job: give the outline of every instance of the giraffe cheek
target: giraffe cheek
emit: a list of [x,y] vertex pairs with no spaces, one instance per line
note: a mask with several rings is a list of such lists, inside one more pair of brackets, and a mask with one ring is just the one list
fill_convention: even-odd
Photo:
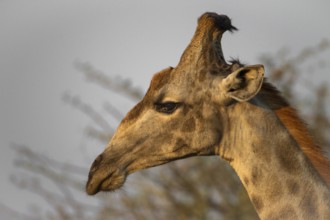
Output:
[[175,141],[174,145],[173,152],[176,152],[183,148],[188,148],[189,146],[183,138],[179,138]]
[[190,133],[194,131],[196,127],[195,119],[193,117],[189,117],[182,125],[181,130],[181,132],[186,133]]
[[197,151],[200,155],[214,155],[215,153],[215,148],[219,145],[221,138],[221,137],[220,133],[215,130],[205,128],[202,130],[196,130],[194,134],[190,139],[191,143],[190,147],[191,147],[193,151]]

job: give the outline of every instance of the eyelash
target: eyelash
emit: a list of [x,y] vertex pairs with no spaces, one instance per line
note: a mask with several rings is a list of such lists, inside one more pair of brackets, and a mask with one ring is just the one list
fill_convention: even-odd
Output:
[[161,113],[170,114],[171,114],[179,107],[180,103],[172,102],[165,102],[163,103],[155,103],[155,110]]

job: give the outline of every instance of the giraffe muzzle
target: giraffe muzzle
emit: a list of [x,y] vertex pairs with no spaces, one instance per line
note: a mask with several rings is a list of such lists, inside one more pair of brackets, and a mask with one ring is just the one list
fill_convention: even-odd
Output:
[[86,190],[87,194],[92,195],[96,194],[100,191],[113,191],[121,187],[124,183],[126,179],[127,174],[124,169],[119,168],[114,161],[107,159],[105,153],[101,153],[95,160],[92,165],[88,176],[88,180],[86,186]]

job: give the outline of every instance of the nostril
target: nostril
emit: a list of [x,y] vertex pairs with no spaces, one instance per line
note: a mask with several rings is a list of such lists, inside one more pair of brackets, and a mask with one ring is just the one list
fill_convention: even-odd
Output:
[[102,154],[101,154],[96,158],[94,163],[98,163],[97,164],[101,162],[102,158]]
[[91,172],[93,172],[99,167],[101,163],[103,158],[102,154],[100,154],[94,161],[91,167]]

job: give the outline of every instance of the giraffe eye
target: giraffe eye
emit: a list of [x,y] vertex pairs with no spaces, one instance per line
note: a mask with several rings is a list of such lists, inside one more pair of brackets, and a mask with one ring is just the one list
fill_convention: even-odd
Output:
[[155,107],[156,111],[161,112],[159,113],[171,114],[179,107],[180,103],[172,102],[166,102],[162,103],[155,103]]

